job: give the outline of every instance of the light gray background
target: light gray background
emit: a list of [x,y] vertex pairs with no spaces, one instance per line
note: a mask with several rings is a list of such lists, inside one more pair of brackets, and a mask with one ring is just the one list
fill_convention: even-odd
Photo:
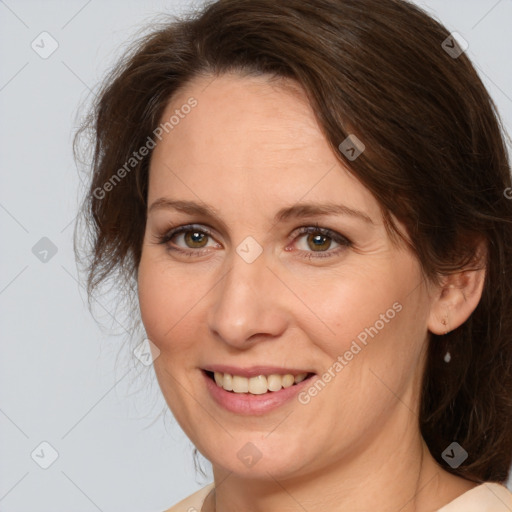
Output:
[[[133,36],[146,23],[160,12],[181,12],[191,5],[191,1],[102,1],[98,0],[46,1],[0,0],[0,64],[1,154],[0,221],[2,236],[0,291],[2,354],[0,361],[0,511],[5,512],[136,512],[149,511],[160,512],[210,480],[195,475],[191,445],[167,412],[151,367],[144,367],[130,353],[123,328],[122,312],[103,310],[105,320],[110,320],[117,334],[102,332],[85,307],[83,286],[78,283],[71,239],[78,200],[79,180],[71,150],[72,135],[80,119],[78,108]],[[507,127],[512,126],[512,73],[510,63],[512,44],[512,0],[424,0],[418,2],[434,14],[451,30],[459,32],[469,43],[468,52],[496,102]],[[30,45],[45,30],[58,42],[58,49],[45,60]],[[31,250],[45,236],[57,247],[57,253],[42,263]],[[45,440],[58,452],[58,458],[46,471],[33,461],[31,454],[40,462],[49,461],[50,449],[38,446]]]

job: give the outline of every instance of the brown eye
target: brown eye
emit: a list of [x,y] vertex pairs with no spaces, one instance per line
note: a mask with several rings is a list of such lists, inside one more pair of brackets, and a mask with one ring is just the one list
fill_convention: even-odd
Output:
[[329,249],[331,245],[332,241],[328,236],[321,234],[309,234],[307,238],[308,247],[315,251],[323,251]]
[[191,248],[201,248],[205,246],[208,238],[208,234],[197,230],[183,231],[184,236],[184,240],[187,246]]

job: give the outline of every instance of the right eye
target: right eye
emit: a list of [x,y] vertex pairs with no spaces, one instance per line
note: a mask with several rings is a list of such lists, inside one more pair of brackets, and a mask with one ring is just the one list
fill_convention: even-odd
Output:
[[[181,252],[190,256],[195,255],[203,255],[205,251],[201,250],[208,247],[208,237],[212,237],[211,232],[206,228],[204,226],[200,227],[193,225],[185,225],[174,228],[160,236],[158,236],[158,243],[166,245],[169,250]],[[212,247],[218,247],[219,245],[216,241]],[[180,240],[184,245],[179,245]]]

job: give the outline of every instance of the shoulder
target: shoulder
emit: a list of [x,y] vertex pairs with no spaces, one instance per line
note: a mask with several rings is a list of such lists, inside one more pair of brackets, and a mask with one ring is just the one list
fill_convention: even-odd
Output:
[[200,512],[204,501],[209,492],[215,487],[213,483],[196,492],[165,511],[166,512]]
[[470,490],[460,496],[445,506],[438,510],[438,512],[510,512],[512,509],[512,493],[504,486],[500,484],[491,482],[486,482]]

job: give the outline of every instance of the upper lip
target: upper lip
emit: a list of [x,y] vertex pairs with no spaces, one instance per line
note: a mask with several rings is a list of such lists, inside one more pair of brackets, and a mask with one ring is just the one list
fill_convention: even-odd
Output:
[[268,366],[263,365],[247,367],[238,367],[227,365],[210,365],[203,367],[203,370],[211,372],[227,373],[227,374],[240,376],[249,378],[261,375],[267,375],[276,374],[283,375],[290,374],[294,376],[306,373],[314,373],[304,369],[287,368]]

